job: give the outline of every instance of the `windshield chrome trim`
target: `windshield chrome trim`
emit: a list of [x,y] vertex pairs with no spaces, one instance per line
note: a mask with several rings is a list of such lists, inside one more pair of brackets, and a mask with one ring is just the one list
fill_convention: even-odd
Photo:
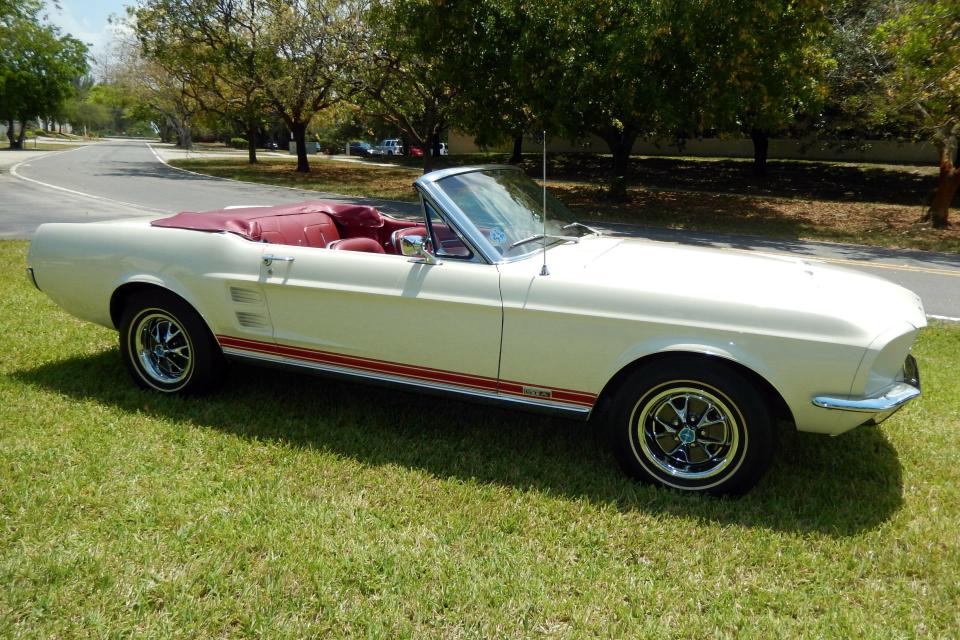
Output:
[[[433,174],[427,174],[416,181],[415,185],[421,193],[422,198],[431,202],[437,210],[462,236],[468,242],[483,261],[489,264],[495,264],[501,261],[496,257],[498,253],[495,248],[459,208],[433,180],[423,180]],[[444,173],[449,170],[435,173]]]
[[[462,263],[489,264],[491,263],[487,257],[477,250],[472,241],[464,232],[462,225],[451,219],[444,209],[439,206],[435,199],[421,192],[421,201],[420,206],[424,224],[428,231],[428,235],[432,236],[432,225],[427,214],[426,207],[429,205],[448,223],[464,242],[471,254],[469,258],[436,254],[438,257],[455,260]],[[433,251],[436,253],[436,246]]]
[[[429,198],[441,214],[460,231],[487,264],[506,264],[531,258],[543,251],[543,246],[517,256],[505,257],[488,240],[437,183],[445,178],[466,173],[489,171],[511,171],[522,172],[521,168],[511,165],[489,164],[450,168],[431,172],[419,177],[414,184],[424,198]],[[560,244],[560,240],[546,243],[547,248]]]

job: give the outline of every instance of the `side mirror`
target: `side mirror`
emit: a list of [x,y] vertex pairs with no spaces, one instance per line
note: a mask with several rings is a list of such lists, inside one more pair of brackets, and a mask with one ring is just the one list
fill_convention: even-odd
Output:
[[435,265],[442,263],[427,249],[425,238],[419,235],[409,235],[400,237],[400,245],[401,251],[404,256],[416,258],[427,264]]

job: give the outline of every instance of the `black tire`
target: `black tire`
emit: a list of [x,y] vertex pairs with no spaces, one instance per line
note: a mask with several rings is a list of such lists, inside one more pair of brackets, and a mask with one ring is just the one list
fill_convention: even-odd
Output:
[[130,375],[140,387],[168,394],[197,395],[205,393],[216,387],[222,379],[225,367],[223,354],[208,328],[197,312],[178,296],[164,290],[151,290],[134,293],[125,304],[119,330],[120,351]]
[[608,436],[613,452],[624,471],[636,479],[685,491],[724,495],[742,494],[754,486],[769,466],[774,447],[775,431],[772,415],[762,395],[749,380],[728,365],[702,357],[678,356],[665,360],[658,360],[642,366],[630,373],[615,395],[608,421]]

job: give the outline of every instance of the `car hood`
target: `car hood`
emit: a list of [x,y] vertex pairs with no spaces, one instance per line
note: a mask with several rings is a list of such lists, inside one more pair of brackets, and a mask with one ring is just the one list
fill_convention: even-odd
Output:
[[[557,295],[552,289],[579,290],[578,298],[586,297],[598,311],[670,319],[679,323],[709,324],[768,331],[870,338],[905,322],[917,328],[927,325],[921,299],[914,293],[879,277],[809,259],[744,250],[692,247],[652,241],[601,237],[584,239],[580,243],[560,245],[547,252],[550,277],[540,279],[546,287],[531,287],[531,294]],[[523,261],[539,263],[537,258]]]

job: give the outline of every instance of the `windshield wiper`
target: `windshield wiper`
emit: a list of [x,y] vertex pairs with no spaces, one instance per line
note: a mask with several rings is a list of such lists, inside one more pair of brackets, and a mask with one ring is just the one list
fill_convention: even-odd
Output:
[[551,235],[537,234],[536,235],[530,236],[517,241],[511,244],[508,249],[512,249],[527,243],[548,239],[567,241],[577,243],[579,242],[579,237]]
[[603,234],[600,231],[585,224],[576,221],[561,227],[565,230],[573,228],[578,228],[586,230],[588,233],[600,236]]

